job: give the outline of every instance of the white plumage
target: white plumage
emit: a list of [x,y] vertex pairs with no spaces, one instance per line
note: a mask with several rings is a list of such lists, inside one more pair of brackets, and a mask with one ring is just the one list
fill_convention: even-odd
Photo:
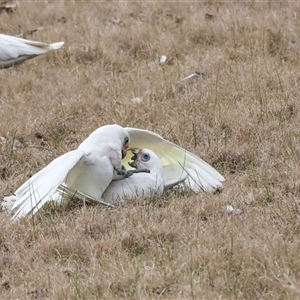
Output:
[[34,214],[47,202],[51,200],[51,198],[61,184],[72,190],[79,190],[97,200],[101,200],[102,195],[105,190],[113,179],[117,177],[117,175],[124,174],[121,161],[123,156],[125,156],[129,145],[129,136],[125,129],[117,125],[108,125],[100,127],[96,130],[85,140],[80,145],[77,150],[71,151],[57,158],[44,168],[33,176],[20,187],[17,190],[14,195],[4,198],[5,203],[4,206],[9,207],[16,212],[12,218],[15,219],[30,214]]
[[16,37],[3,34],[0,34],[0,68],[7,68],[17,64],[19,64],[29,59],[48,52],[48,51],[58,49],[63,46],[64,42],[59,42],[51,44],[42,43],[42,42],[28,40],[21,38]]
[[[193,189],[196,193],[202,189],[209,192],[222,187],[222,183],[225,179],[220,173],[207,163],[200,158],[179,146],[165,139],[156,133],[146,130],[134,128],[125,128],[130,136],[130,147],[139,148],[148,148],[155,152],[160,159],[164,172],[164,181],[166,186],[176,184],[179,179],[184,176],[180,170],[184,170],[189,175],[185,181],[185,183]],[[123,162],[124,165],[129,160],[127,156]]]

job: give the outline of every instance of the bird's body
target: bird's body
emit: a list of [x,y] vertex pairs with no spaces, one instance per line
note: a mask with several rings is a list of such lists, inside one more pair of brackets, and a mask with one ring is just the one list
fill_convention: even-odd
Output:
[[7,68],[23,62],[29,59],[48,52],[48,51],[58,49],[63,46],[64,42],[59,42],[51,44],[42,43],[42,42],[28,40],[4,34],[0,34],[0,68]]
[[111,204],[115,204],[118,202],[123,202],[124,199],[134,199],[141,196],[149,197],[155,194],[160,195],[164,192],[164,184],[163,169],[160,160],[156,154],[152,151],[148,149],[137,149],[134,158],[134,167],[138,170],[142,170],[146,169],[150,171],[149,173],[143,172],[139,173],[135,173],[131,176],[122,180],[112,181],[108,187],[103,194],[102,197],[107,203]]
[[29,214],[33,214],[39,210],[46,202],[50,201],[60,185],[63,184],[68,188],[74,190],[78,190],[100,200],[103,193],[110,183],[116,176],[116,171],[121,173],[122,167],[122,157],[127,150],[129,141],[129,136],[125,129],[117,125],[107,125],[99,128],[95,131],[85,140],[81,144],[77,149],[69,152],[55,159],[46,167],[34,175],[17,190],[14,195],[4,198],[5,202],[13,202],[11,209],[16,211],[13,218],[17,218]]

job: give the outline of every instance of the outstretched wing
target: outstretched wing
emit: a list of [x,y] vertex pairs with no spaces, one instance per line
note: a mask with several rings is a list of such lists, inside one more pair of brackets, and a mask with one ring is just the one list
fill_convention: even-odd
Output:
[[27,59],[47,52],[51,50],[57,49],[63,46],[64,42],[59,42],[51,44],[48,44],[35,41],[32,41],[8,35],[0,34],[0,68],[6,68],[11,66],[22,62]]
[[[222,184],[221,182],[225,180],[221,174],[211,166],[200,158],[179,146],[165,139],[156,133],[146,130],[134,128],[125,128],[130,136],[130,147],[144,148],[148,148],[154,151],[159,157],[164,168],[164,175],[165,185],[172,184],[174,174],[170,168],[170,165],[180,165],[188,175],[188,177],[185,182],[195,191],[198,192],[201,188],[205,191],[212,191],[218,188],[222,188]],[[128,155],[123,162],[127,169],[127,162],[131,159]]]
[[46,202],[51,200],[52,194],[56,191],[58,187],[65,179],[72,168],[78,163],[80,159],[84,158],[88,155],[82,150],[73,150],[57,158],[44,168],[33,176],[17,189],[14,196],[5,197],[4,201],[15,201],[11,209],[16,211],[12,219],[15,219],[26,215],[30,213],[33,214],[39,210]]

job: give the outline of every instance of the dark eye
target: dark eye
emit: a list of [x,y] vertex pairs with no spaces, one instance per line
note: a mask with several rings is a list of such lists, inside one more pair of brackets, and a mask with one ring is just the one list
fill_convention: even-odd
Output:
[[150,160],[150,154],[146,153],[141,156],[141,160],[144,162],[146,162]]
[[129,141],[129,137],[125,137],[124,140],[124,145],[126,145]]

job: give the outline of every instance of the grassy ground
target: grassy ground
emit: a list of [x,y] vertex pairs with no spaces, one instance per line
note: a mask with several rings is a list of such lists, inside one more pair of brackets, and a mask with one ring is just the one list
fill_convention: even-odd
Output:
[[[299,216],[300,174],[299,88],[300,4],[296,2],[285,3],[259,2],[239,3],[205,2],[159,3],[50,1],[23,2],[15,14],[1,13],[0,18],[0,32],[14,35],[27,32],[26,38],[49,42],[65,41],[64,48],[24,63],[18,67],[0,71],[0,135],[9,141],[0,145],[0,196],[9,195],[29,177],[56,157],[74,148],[97,127],[111,123],[152,130],[198,155],[214,166],[227,179],[221,194],[196,194],[172,191],[162,197],[148,200],[142,199],[113,210],[94,206],[86,208],[79,205],[64,209],[48,207],[36,218],[12,224],[6,211],[1,213],[0,228],[0,299],[97,299],[101,298],[236,299],[300,299],[300,220]],[[202,79],[189,84],[182,84],[179,80],[195,71],[203,73]],[[227,203],[243,210],[243,214],[227,214]],[[21,147],[12,147],[12,139],[19,139]],[[167,62],[161,65],[158,58],[167,55]],[[132,102],[133,98],[142,98],[141,103]],[[31,35],[29,30],[44,27]]]

